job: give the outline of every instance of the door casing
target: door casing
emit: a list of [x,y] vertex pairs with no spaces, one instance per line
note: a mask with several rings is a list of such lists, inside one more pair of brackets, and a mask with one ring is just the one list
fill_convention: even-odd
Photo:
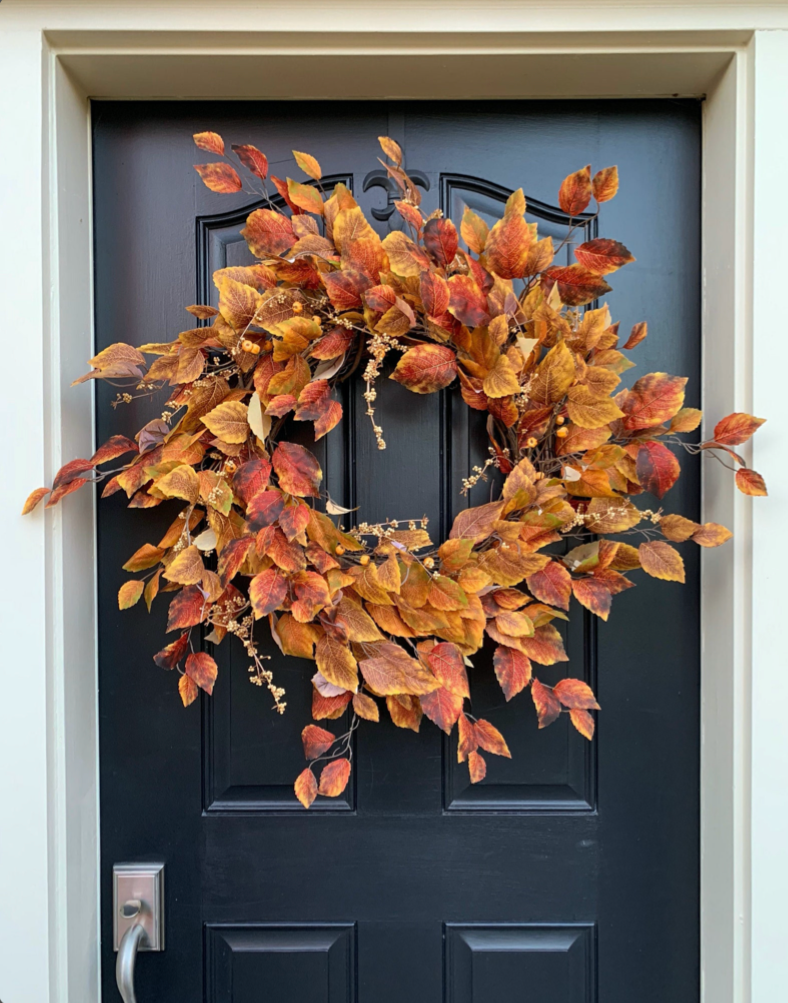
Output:
[[[63,461],[93,448],[90,395],[67,390],[70,379],[91,353],[90,97],[350,97],[359,68],[377,64],[378,73],[363,75],[366,97],[453,97],[542,97],[707,95],[704,125],[704,406],[712,415],[749,408],[758,372],[753,363],[754,292],[771,277],[768,262],[752,261],[755,240],[767,223],[756,211],[753,130],[775,112],[755,92],[756,77],[785,92],[787,40],[764,32],[678,31],[668,37],[647,29],[600,37],[598,24],[565,36],[489,35],[435,32],[428,37],[342,36],[341,48],[324,35],[276,33],[194,37],[183,3],[182,32],[171,27],[124,38],[83,17],[77,29],[37,30],[39,84],[28,103],[42,131],[40,179],[43,196],[43,383],[39,390],[44,419],[34,438],[40,454],[33,481],[45,480]],[[733,545],[703,555],[702,880],[703,1000],[707,1003],[744,1003],[761,975],[763,989],[778,969],[767,958],[751,973],[751,931],[760,929],[778,939],[786,920],[770,907],[760,871],[750,868],[753,835],[768,844],[780,829],[751,831],[751,804],[766,792],[750,781],[755,759],[769,750],[750,741],[751,665],[762,653],[753,640],[752,605],[768,598],[753,575],[751,506],[707,463],[704,478],[704,518],[724,522],[735,531]],[[15,994],[13,956],[4,999],[98,1000],[97,960],[98,838],[93,501],[86,495],[40,523],[46,608],[46,736],[47,868],[43,934],[47,944],[46,995],[30,991],[30,969],[17,965],[23,994]],[[308,52],[315,78],[301,73],[298,93],[277,94],[274,81],[298,77],[288,71]],[[392,94],[379,64],[389,57],[417,93]],[[507,11],[485,10],[486,26],[507,27]],[[752,891],[765,895],[753,929],[750,908]],[[222,79],[222,92],[206,93],[205,79]],[[0,920],[7,946],[20,932]],[[771,528],[756,517],[756,542]],[[332,79],[332,94],[325,94],[320,79]],[[775,393],[770,417],[781,403]]]

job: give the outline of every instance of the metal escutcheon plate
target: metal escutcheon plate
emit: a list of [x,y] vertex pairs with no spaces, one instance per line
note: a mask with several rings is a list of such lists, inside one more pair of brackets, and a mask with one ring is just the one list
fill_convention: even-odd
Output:
[[[113,936],[114,950],[118,951],[120,942],[127,929],[136,923],[141,923],[147,934],[138,947],[140,951],[164,951],[164,865],[147,863],[124,863],[113,865]],[[130,900],[140,900],[142,906],[138,915],[126,918],[123,914],[124,903]]]

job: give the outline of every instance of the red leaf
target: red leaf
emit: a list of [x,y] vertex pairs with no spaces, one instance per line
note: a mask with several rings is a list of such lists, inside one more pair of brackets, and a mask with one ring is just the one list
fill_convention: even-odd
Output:
[[549,665],[564,661],[568,661],[568,657],[565,652],[561,636],[552,624],[547,624],[536,628],[533,638],[525,637],[520,638],[520,647],[530,659],[544,665]]
[[195,585],[190,585],[183,589],[175,595],[170,604],[168,617],[167,632],[177,629],[184,629],[195,625],[203,621],[207,613],[208,605],[199,587]]
[[318,792],[318,786],[317,781],[310,768],[306,768],[299,776],[295,782],[294,788],[296,796],[303,806],[308,809],[314,801]]
[[470,754],[478,748],[478,740],[474,726],[465,715],[461,713],[458,720],[458,762],[462,762],[466,760]]
[[309,521],[310,515],[310,509],[307,505],[300,501],[296,501],[286,506],[283,510],[279,518],[279,524],[282,529],[287,540],[291,542],[300,534],[304,532]]
[[350,776],[351,764],[347,758],[341,758],[328,763],[322,770],[319,785],[319,793],[324,796],[337,797],[345,790]]
[[312,696],[312,716],[314,720],[329,719],[336,719],[341,716],[352,697],[352,692],[344,692],[338,695],[330,697],[323,696],[317,689],[313,687]]
[[688,378],[671,376],[665,373],[650,373],[637,380],[630,391],[624,393],[623,399],[616,399],[625,416],[623,420],[624,428],[629,431],[656,426],[670,419],[682,408],[684,400],[684,389]]
[[220,135],[214,132],[209,131],[193,134],[193,139],[196,146],[200,149],[220,155],[224,155],[225,150],[223,141]]
[[92,460],[80,459],[75,459],[61,467],[55,476],[53,483],[53,492],[62,486],[73,480],[79,475],[93,469],[95,464]]
[[746,413],[732,413],[719,421],[715,427],[714,434],[714,440],[720,444],[730,446],[742,444],[750,439],[755,432],[767,420],[754,417]]
[[537,711],[538,725],[540,729],[547,727],[557,719],[561,712],[561,705],[553,690],[541,683],[538,679],[534,679],[532,685],[532,696]]
[[646,338],[647,334],[647,323],[643,321],[635,324],[632,329],[630,334],[626,342],[623,347],[625,349],[632,349]]
[[242,182],[236,171],[228,164],[219,162],[193,166],[209,190],[219,193],[233,193],[241,190]]
[[195,652],[188,655],[185,665],[185,673],[202,689],[211,696],[218,673],[218,668],[214,659],[208,654],[204,652]]
[[423,242],[426,249],[441,267],[448,267],[455,257],[459,243],[457,231],[452,221],[446,218],[431,219],[425,224],[423,232]]
[[362,272],[350,269],[323,274],[323,279],[330,301],[335,310],[343,311],[363,308],[362,294],[373,285],[372,279]]
[[611,288],[600,275],[578,264],[567,266],[560,266],[552,267],[543,272],[541,281],[544,288],[547,293],[557,284],[559,296],[562,302],[568,306],[577,306],[587,304],[611,291]]
[[501,733],[491,724],[488,721],[479,719],[475,722],[474,727],[475,735],[479,746],[487,752],[507,758],[511,758],[511,753]]
[[427,658],[430,667],[435,676],[447,690],[461,697],[470,697],[468,679],[462,655],[459,649],[455,644],[448,642],[437,643],[428,653]]
[[262,180],[265,180],[268,170],[268,164],[267,157],[253,145],[238,145],[232,144],[232,150],[239,158],[242,163],[249,171],[257,176]]
[[531,661],[519,651],[499,644],[496,648],[494,655],[494,667],[496,676],[507,701],[511,699],[525,688],[531,680],[532,672]]
[[247,219],[245,228],[240,231],[253,254],[260,258],[279,255],[288,250],[295,243],[296,239],[290,220],[281,213],[268,209],[258,209],[251,213]]
[[429,271],[423,271],[420,278],[420,293],[425,311],[429,316],[437,318],[446,313],[450,300],[450,291],[447,283],[439,274]]
[[138,452],[138,447],[136,443],[122,435],[114,435],[95,452],[90,462],[94,466],[107,462],[131,451]]
[[661,499],[665,494],[676,482],[680,474],[680,465],[675,455],[670,449],[660,442],[651,441],[643,444],[638,451],[636,465],[636,471],[638,479],[643,488]]
[[250,548],[254,542],[252,537],[242,537],[244,538],[230,540],[226,542],[219,556],[217,571],[223,588],[233,579],[242,566]]
[[452,350],[444,346],[433,344],[421,344],[405,352],[390,378],[397,381],[413,392],[423,394],[432,393],[449,385],[453,380],[457,372],[456,355]]
[[587,577],[573,580],[572,589],[576,599],[586,608],[606,621],[612,604],[612,595],[606,584],[594,577]]
[[233,477],[233,489],[244,505],[248,505],[251,500],[267,486],[271,471],[271,462],[267,459],[256,458],[238,466]]
[[189,646],[189,633],[184,633],[177,640],[166,646],[153,656],[153,660],[159,667],[169,670],[175,668],[178,663],[187,653]]
[[561,185],[558,198],[560,208],[571,217],[577,216],[585,210],[589,205],[592,193],[590,165],[567,176]]
[[317,726],[310,724],[303,729],[301,734],[305,757],[306,759],[311,760],[318,758],[332,746],[335,740],[335,736],[330,732]]
[[449,279],[450,299],[449,312],[461,322],[469,327],[475,327],[488,324],[490,320],[488,309],[487,298],[471,276],[456,274]]
[[608,274],[628,263],[635,261],[635,259],[626,247],[620,242],[607,238],[597,238],[582,244],[575,249],[575,255],[581,265],[593,272],[600,275]]

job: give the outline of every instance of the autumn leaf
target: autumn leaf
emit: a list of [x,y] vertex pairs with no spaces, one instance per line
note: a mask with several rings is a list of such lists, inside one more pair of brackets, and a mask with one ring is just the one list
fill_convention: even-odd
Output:
[[536,598],[552,606],[557,606],[563,609],[568,609],[571,592],[571,576],[564,566],[556,561],[551,561],[543,569],[526,578],[529,589]]
[[194,165],[195,170],[197,171],[204,183],[211,191],[219,193],[234,193],[240,191],[242,187],[242,181],[233,167],[225,163],[218,162],[201,165]]
[[178,687],[179,691],[184,707],[188,706],[196,700],[199,693],[199,689],[196,683],[188,675],[182,675],[179,680]]
[[423,229],[423,242],[426,249],[432,256],[439,266],[446,268],[452,263],[458,248],[459,238],[455,227],[451,219],[443,217],[428,220]]
[[270,568],[253,577],[249,586],[249,595],[255,619],[259,619],[277,609],[286,597],[288,589],[287,581],[278,568]]
[[397,381],[413,392],[423,394],[432,393],[449,385],[457,374],[456,355],[452,350],[442,345],[422,344],[410,349],[403,354],[390,378]]
[[501,733],[489,722],[480,718],[474,724],[475,737],[479,747],[490,753],[506,758],[511,758],[511,753]]
[[338,797],[346,788],[351,773],[351,762],[346,758],[340,758],[327,763],[321,772],[318,793],[325,796]]
[[288,217],[279,212],[268,209],[257,209],[251,213],[246,222],[246,226],[240,232],[245,239],[251,251],[256,257],[263,258],[282,254],[291,248],[296,241],[292,225]]
[[625,428],[629,431],[657,426],[670,419],[682,408],[684,400],[684,389],[688,379],[681,377],[672,377],[665,373],[651,373],[639,379],[633,386],[631,391],[625,392],[623,399],[619,404],[625,415],[623,422]]
[[[712,522],[707,522],[698,528],[692,535],[692,540],[700,545],[704,547],[711,548],[719,546],[730,540],[733,534],[725,527],[719,524]],[[659,527],[662,528],[663,519]]]
[[436,273],[431,271],[421,272],[420,281],[420,293],[425,311],[430,316],[438,318],[445,314],[450,302],[450,290],[446,280]]
[[614,197],[617,193],[619,185],[619,180],[618,171],[616,166],[605,168],[595,173],[592,183],[592,187],[594,198],[600,203],[608,201]]
[[284,498],[280,491],[272,489],[258,492],[249,503],[247,509],[247,526],[251,532],[256,532],[275,523],[281,514],[284,507]]
[[585,682],[572,678],[566,678],[559,681],[553,689],[554,696],[558,698],[561,704],[568,709],[600,710],[599,706],[591,689]]
[[167,628],[167,632],[177,629],[184,629],[202,622],[207,613],[206,601],[201,591],[195,584],[183,589],[175,595],[170,604]]
[[629,350],[635,347],[647,337],[648,330],[647,323],[645,321],[634,324],[632,328],[629,336],[622,348]]
[[608,396],[598,396],[586,386],[578,385],[569,388],[567,396],[567,409],[569,416],[574,423],[582,428],[593,429],[602,427],[622,417],[623,413]]
[[587,304],[611,291],[611,288],[599,274],[579,264],[575,264],[567,266],[554,266],[542,273],[541,283],[547,293],[556,285],[561,302],[569,306],[578,306]]
[[125,610],[136,604],[142,596],[145,582],[137,580],[133,580],[124,583],[121,587],[118,594],[118,605],[120,610]]
[[530,660],[520,651],[503,645],[498,645],[495,650],[493,662],[496,676],[507,701],[511,699],[525,688],[531,680],[532,669]]
[[322,173],[321,168],[317,160],[309,154],[293,150],[293,155],[300,169],[311,178],[316,181],[320,181],[322,177]]
[[468,758],[469,772],[471,783],[477,783],[483,780],[486,775],[486,763],[482,755],[475,751],[469,754]]
[[237,155],[243,165],[252,173],[262,180],[266,179],[268,171],[268,161],[266,156],[254,146],[249,144],[239,145],[232,144],[231,150]]
[[218,668],[214,659],[208,654],[204,652],[192,652],[187,656],[185,664],[185,673],[190,678],[202,689],[211,696],[218,673]]
[[444,687],[440,687],[432,692],[421,696],[420,702],[425,715],[447,734],[450,734],[462,711],[463,703],[463,697],[456,693]]
[[572,580],[572,592],[580,604],[601,618],[606,621],[608,617],[612,603],[612,594],[604,582],[590,576]]
[[450,299],[449,312],[461,323],[473,327],[487,324],[490,320],[487,298],[471,275],[455,274],[449,279]]
[[485,221],[469,208],[465,207],[462,219],[460,233],[471,251],[481,255],[484,251],[489,230]]
[[533,233],[524,219],[525,201],[521,189],[508,199],[504,217],[496,223],[490,231],[484,248],[489,268],[504,279],[521,278],[525,273],[530,246],[533,241]]
[[636,465],[636,471],[638,479],[642,487],[660,499],[664,497],[665,493],[674,485],[680,474],[679,462],[673,452],[663,444],[655,441],[649,441],[640,446],[637,456]]
[[571,709],[569,712],[570,719],[573,725],[579,733],[590,741],[593,737],[595,728],[595,723],[593,718],[588,711],[580,709]]
[[536,628],[534,636],[530,638],[526,637],[520,639],[520,645],[522,650],[531,660],[543,665],[549,665],[568,660],[560,634],[550,623]]
[[201,582],[204,571],[204,565],[197,546],[191,545],[182,550],[169,565],[164,573],[164,577],[169,581],[185,585],[194,585]]
[[193,134],[193,141],[198,148],[221,156],[225,153],[224,143],[220,135],[214,132],[208,131],[204,132]]
[[23,515],[29,514],[39,503],[46,495],[50,493],[50,489],[45,487],[35,489],[26,500],[21,513]]
[[536,709],[539,729],[543,729],[553,723],[561,715],[561,703],[551,688],[541,683],[538,679],[534,679],[531,688],[532,697]]
[[406,694],[421,695],[429,693],[441,687],[439,681],[417,660],[409,656],[400,645],[389,642],[385,642],[376,646],[374,657],[364,659],[359,662],[359,667],[365,680],[375,693],[382,695]]
[[202,418],[203,423],[217,438],[229,443],[242,443],[246,441],[250,431],[247,418],[247,407],[239,401],[228,401],[220,404]]
[[361,718],[375,722],[379,722],[379,709],[377,703],[370,697],[361,693],[357,693],[353,695],[352,701],[354,712]]
[[585,211],[589,204],[592,194],[590,165],[567,176],[561,184],[558,197],[560,209],[572,218]]
[[765,496],[768,494],[764,480],[760,474],[753,470],[746,468],[742,468],[735,473],[735,481],[736,485],[741,492],[747,495],[754,496]]
[[358,689],[357,663],[348,647],[326,634],[319,639],[316,648],[316,658],[317,666],[324,678],[334,685],[353,692]]
[[650,576],[668,581],[685,583],[685,574],[683,561],[679,553],[670,545],[662,541],[650,541],[639,545],[638,551],[641,565]]
[[679,515],[669,514],[661,517],[659,523],[659,527],[666,538],[674,542],[682,542],[689,539],[701,528],[699,524]]
[[303,806],[308,809],[314,801],[318,792],[318,786],[317,781],[311,769],[306,768],[295,781],[294,788],[296,796]]
[[278,444],[272,455],[272,463],[282,489],[290,494],[302,497],[319,495],[319,486],[323,473],[316,459],[304,446],[284,441]]
[[391,159],[397,166],[401,166],[403,157],[401,148],[397,142],[389,137],[381,136],[378,140],[385,155]]
[[334,743],[336,736],[327,730],[311,724],[302,729],[301,735],[304,751],[305,758],[309,760],[316,759],[329,749]]
[[515,371],[507,355],[501,354],[494,366],[484,379],[483,384],[484,393],[490,398],[499,398],[518,393],[521,388]]
[[742,444],[748,441],[766,419],[757,418],[745,413],[732,413],[718,422],[714,430],[714,441],[723,445],[730,446]]
[[636,260],[624,245],[617,241],[605,238],[597,238],[577,246],[574,252],[579,263],[587,269],[600,275],[606,275],[616,270],[626,264]]
[[448,642],[442,642],[435,645],[427,654],[427,660],[434,675],[446,690],[461,697],[470,697],[470,693],[467,673],[460,650],[455,644]]
[[153,656],[154,662],[160,667],[167,670],[171,670],[175,668],[179,662],[183,659],[189,650],[189,633],[186,632],[178,639],[165,647]]
[[450,534],[450,539],[471,539],[476,543],[490,536],[494,530],[495,523],[499,518],[504,506],[504,501],[497,501],[461,511],[455,519]]

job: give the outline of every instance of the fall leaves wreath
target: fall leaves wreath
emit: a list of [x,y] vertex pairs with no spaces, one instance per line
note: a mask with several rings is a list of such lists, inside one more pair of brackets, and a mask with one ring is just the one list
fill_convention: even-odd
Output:
[[[568,660],[554,619],[567,619],[572,599],[606,621],[615,595],[632,587],[631,572],[683,583],[685,567],[675,542],[717,547],[732,535],[726,528],[636,505],[632,499],[647,492],[660,501],[680,475],[675,447],[733,462],[738,489],[749,495],[766,495],[765,484],[733,448],[749,439],[764,420],[736,412],[718,421],[711,439],[698,443],[678,438],[699,428],[702,412],[684,406],[685,378],[661,373],[645,374],[628,389],[618,389],[631,352],[647,336],[646,322],[636,324],[623,343],[607,306],[592,305],[611,290],[605,277],[634,260],[627,247],[607,237],[572,245],[576,264],[553,265],[558,248],[526,220],[523,190],[514,191],[494,227],[466,208],[459,229],[439,211],[423,217],[419,192],[403,168],[401,149],[383,136],[384,167],[401,192],[396,207],[405,224],[381,240],[343,183],[326,195],[316,158],[294,151],[295,162],[309,182],[269,177],[266,156],[252,145],[231,146],[249,188],[263,200],[241,231],[257,263],[214,272],[219,304],[186,307],[198,325],[161,344],[112,344],[90,360],[91,371],[74,382],[102,379],[124,388],[116,400],[167,388],[163,416],[147,423],[133,440],[116,434],[89,459],[74,459],[27,499],[25,514],[49,494],[49,508],[85,484],[104,482],[103,497],[124,491],[132,508],[151,508],[173,498],[182,506],[162,540],[142,546],[123,567],[135,576],[119,588],[121,610],[171,591],[167,630],[177,636],[153,657],[159,666],[177,671],[180,696],[186,707],[215,686],[218,666],[202,641],[217,645],[233,634],[249,655],[251,682],[268,688],[278,712],[286,710],[284,696],[258,647],[257,623],[264,619],[282,653],[315,661],[311,713],[315,721],[336,720],[350,710],[350,725],[342,736],[311,723],[301,732],[308,766],[295,781],[295,793],[306,808],[320,795],[339,796],[351,776],[352,734],[361,719],[377,722],[384,706],[396,726],[417,731],[424,715],[448,734],[457,725],[459,762],[467,762],[472,783],[485,778],[485,754],[510,756],[504,735],[469,709],[474,655],[489,638],[495,646],[494,670],[507,702],[529,688],[542,729],[567,712],[576,730],[591,740],[598,703],[588,684],[570,677],[548,687],[533,668]],[[399,358],[390,377],[417,394],[431,394],[455,382],[469,408],[488,412],[489,458],[462,482],[465,494],[495,467],[503,481],[498,499],[460,512],[447,539],[436,547],[421,521],[342,527],[338,518],[349,514],[321,493],[322,470],[311,451],[285,438],[291,420],[313,423],[317,441],[341,421],[342,405],[331,395],[336,382],[361,360],[367,411],[380,450],[386,444],[375,416],[376,382],[388,357]],[[618,169],[584,167],[563,180],[557,201],[572,220],[616,196]],[[216,132],[196,134],[195,145],[224,159],[195,167],[207,187],[217,193],[239,193],[245,186]],[[276,188],[283,211],[269,197],[268,182]],[[578,229],[571,224],[562,248]]]

